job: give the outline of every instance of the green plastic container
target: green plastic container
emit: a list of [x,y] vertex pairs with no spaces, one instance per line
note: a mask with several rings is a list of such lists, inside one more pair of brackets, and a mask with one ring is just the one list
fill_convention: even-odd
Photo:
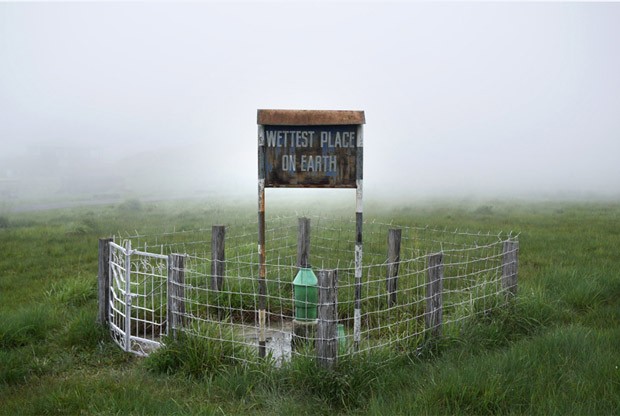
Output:
[[345,354],[347,350],[346,345],[346,337],[345,333],[344,324],[337,324],[337,328],[338,340],[339,349],[338,353],[341,355]]
[[308,321],[317,319],[318,287],[318,280],[311,268],[300,268],[293,282],[295,310],[295,319],[299,321]]

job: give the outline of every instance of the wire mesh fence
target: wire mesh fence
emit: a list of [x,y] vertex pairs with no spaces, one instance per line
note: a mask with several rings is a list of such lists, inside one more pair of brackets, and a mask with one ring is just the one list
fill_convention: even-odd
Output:
[[[152,253],[169,258],[167,309],[167,322],[163,324],[169,334],[183,333],[189,336],[202,337],[214,343],[228,346],[221,352],[238,361],[258,361],[258,338],[266,339],[267,355],[279,363],[297,355],[317,356],[326,344],[333,352],[327,359],[383,348],[406,351],[417,348],[424,339],[457,330],[463,320],[504,306],[515,292],[518,236],[510,234],[473,233],[427,227],[399,226],[372,221],[364,222],[362,286],[355,285],[355,220],[311,217],[310,246],[308,256],[311,269],[318,275],[318,301],[308,307],[318,310],[317,319],[299,318],[299,299],[295,300],[293,280],[299,271],[298,236],[299,225],[297,217],[280,217],[269,220],[265,231],[266,251],[266,313],[264,325],[259,325],[259,254],[257,248],[258,233],[256,224],[226,227],[221,242],[214,241],[211,229],[175,232],[165,234],[124,236],[144,253]],[[399,230],[398,253],[390,252],[390,230]],[[335,285],[324,284],[326,270],[334,270]],[[361,315],[355,324],[355,295],[361,300]],[[216,245],[223,245],[219,249],[225,258],[215,258]],[[183,257],[182,268],[174,261],[173,256]]]

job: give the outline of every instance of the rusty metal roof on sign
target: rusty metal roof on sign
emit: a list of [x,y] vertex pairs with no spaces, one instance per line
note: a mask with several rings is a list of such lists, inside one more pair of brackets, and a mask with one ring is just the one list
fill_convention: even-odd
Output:
[[356,125],[365,124],[365,118],[364,111],[325,110],[279,110],[259,109],[257,115],[257,123],[260,125],[289,125],[293,126],[316,125]]

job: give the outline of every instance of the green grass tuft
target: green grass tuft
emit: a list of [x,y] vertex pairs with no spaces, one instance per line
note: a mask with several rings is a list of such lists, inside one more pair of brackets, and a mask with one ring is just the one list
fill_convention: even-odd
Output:
[[213,323],[200,323],[193,326],[191,335],[180,331],[175,338],[168,337],[162,342],[166,345],[148,356],[145,362],[146,368],[155,372],[167,374],[180,373],[196,379],[207,378],[226,371],[231,367],[240,365],[242,359],[247,359],[249,353],[241,342],[219,342],[218,339],[234,339],[232,333],[226,334],[220,332],[230,330]]
[[51,331],[57,327],[59,323],[56,317],[58,312],[53,306],[47,305],[37,305],[33,307],[25,307],[16,311],[3,313],[0,317],[0,348],[15,348],[44,341],[48,336]]
[[97,283],[95,279],[91,278],[79,277],[81,278],[66,279],[51,285],[51,287],[47,292],[47,294],[52,301],[67,306],[79,307],[84,305],[97,299]]
[[[389,351],[375,351],[375,352],[349,356],[340,359],[335,369],[331,370],[320,367],[314,359],[303,356],[297,357],[281,369],[276,372],[278,387],[283,394],[304,395],[314,397],[321,402],[326,403],[332,408],[341,411],[348,411],[364,407],[368,402],[380,389],[382,385],[382,378],[387,376],[388,367],[386,367],[386,362],[393,362],[395,357]],[[401,356],[401,361],[405,358]]]
[[79,350],[95,350],[101,343],[109,341],[109,333],[107,329],[100,325],[95,324],[96,316],[96,312],[91,309],[85,309],[78,312],[69,322],[62,334],[60,339],[63,345],[70,348],[75,348]]

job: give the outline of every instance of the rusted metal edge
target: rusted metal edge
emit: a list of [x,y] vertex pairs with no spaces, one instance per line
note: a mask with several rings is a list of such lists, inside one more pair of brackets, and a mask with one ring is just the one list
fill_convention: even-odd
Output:
[[339,185],[331,184],[278,184],[266,183],[264,188],[322,188],[333,189],[342,188],[355,189],[357,185],[353,184],[337,184]]
[[358,125],[365,124],[365,116],[364,111],[332,110],[285,110],[259,109],[257,112],[257,123],[260,125],[289,125],[293,126],[314,125]]

